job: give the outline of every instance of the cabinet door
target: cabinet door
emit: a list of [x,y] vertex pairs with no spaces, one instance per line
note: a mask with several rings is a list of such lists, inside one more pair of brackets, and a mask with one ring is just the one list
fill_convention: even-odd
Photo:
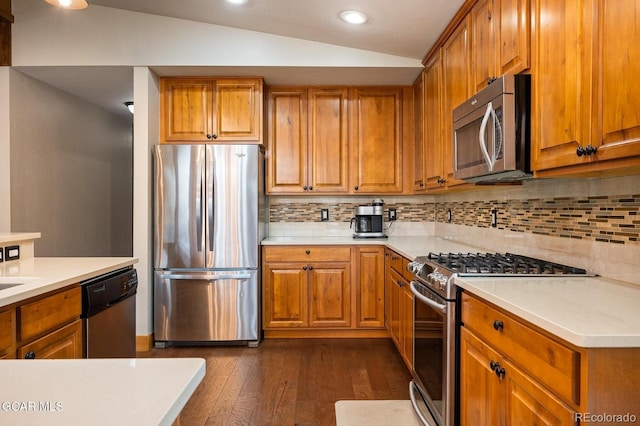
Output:
[[499,64],[500,70],[499,74],[511,73],[515,74],[527,69],[530,67],[531,46],[530,41],[531,24],[530,15],[530,0],[494,0],[494,7],[499,7]]
[[263,324],[264,328],[295,327],[308,327],[308,281],[307,264],[297,263],[281,263],[273,264],[265,263],[263,275]]
[[19,348],[18,349],[18,359],[30,358],[41,359],[78,359],[83,357],[82,336],[82,320],[78,320],[68,325],[46,335],[41,338]]
[[561,426],[577,424],[575,412],[524,374],[516,367],[507,362],[503,362],[505,373],[504,377],[506,388],[506,400],[508,424],[545,425]]
[[408,368],[411,369],[413,365],[413,343],[414,331],[413,327],[414,315],[414,303],[413,295],[409,288],[409,283],[405,281],[405,284],[402,289],[400,297],[401,298],[400,303],[401,314],[400,323],[401,327],[400,334],[401,339],[402,355]]
[[498,41],[499,39],[498,14],[494,5],[497,0],[479,0],[471,11],[472,46],[473,81],[472,83],[473,93],[487,86],[492,78],[498,77],[497,54]]
[[425,72],[422,72],[414,84],[413,88],[414,102],[414,161],[413,174],[414,172],[413,189],[414,192],[420,192],[425,191],[425,141],[424,134],[425,122],[424,105],[425,101],[424,96],[424,88]]
[[638,114],[638,99],[640,99],[640,55],[640,0],[596,0],[591,2],[594,6],[595,21],[594,42],[594,71],[595,83],[592,87],[597,91],[593,97],[595,101],[594,110],[598,119],[592,144],[599,149],[594,157],[598,161],[640,156],[640,114]]
[[309,191],[324,193],[345,193],[349,191],[348,176],[348,142],[347,107],[348,89],[310,89],[308,101],[309,129]]
[[402,113],[402,98],[403,92],[401,88],[355,88],[352,92],[350,108],[351,144],[350,155],[352,159],[350,171],[351,177],[351,185],[354,193],[387,193],[402,192],[403,188],[402,175],[402,145],[403,140],[402,129],[403,124]]
[[262,123],[263,119],[262,104],[262,79],[215,79],[215,98],[214,103],[216,110],[213,126],[217,141],[241,141],[262,142]]
[[425,161],[425,183],[427,190],[442,188],[444,183],[444,172],[443,168],[444,156],[444,140],[442,132],[443,127],[442,110],[442,63],[440,55],[436,55],[426,66],[424,72],[424,112],[425,122],[424,127]]
[[444,157],[444,168],[447,187],[465,184],[463,180],[455,180],[453,176],[454,171],[453,152],[454,148],[453,133],[453,109],[469,98],[471,94],[470,85],[471,75],[470,58],[471,54],[469,36],[469,18],[466,18],[455,30],[442,48],[443,103],[444,107],[442,119],[443,126],[442,130],[444,147],[443,151]]
[[[460,426],[506,426],[506,387],[504,381],[499,379],[492,368],[492,363],[498,362],[503,364],[502,358],[463,327],[462,326],[460,336]],[[525,424],[536,424],[534,423],[521,423]]]
[[192,80],[186,79],[161,79],[161,140],[167,142],[174,142],[179,141],[194,142],[209,141],[207,135],[211,134],[213,129],[212,123],[213,109],[213,84],[212,80],[196,79]]
[[268,98],[268,144],[266,156],[268,161],[267,174],[267,192],[272,194],[303,193],[307,190],[308,170],[307,100],[307,90],[282,88],[269,91]]
[[16,321],[15,308],[8,311],[0,312],[0,358],[13,358],[15,355],[16,329]]
[[588,156],[577,157],[576,150],[579,145],[586,146],[583,129],[588,129],[591,124],[588,93],[583,89],[588,88],[589,68],[581,54],[584,49],[583,41],[584,37],[582,19],[584,15],[582,0],[533,0],[533,20],[536,24],[534,32],[534,59],[532,77],[532,167],[534,171],[590,162]]
[[384,287],[385,283],[384,274],[384,249],[381,247],[358,247],[356,251],[356,268],[357,277],[356,300],[356,326],[360,328],[383,328],[385,319],[384,316]]
[[388,317],[388,329],[391,337],[394,343],[400,352],[402,352],[401,331],[401,295],[403,282],[400,276],[393,271],[389,270],[387,274],[388,289],[388,293],[386,296],[389,300],[389,308],[387,313]]
[[351,269],[349,263],[329,263],[325,264],[317,263],[309,266],[310,306],[309,310],[310,318],[309,323],[311,327],[349,327],[351,323],[351,287],[350,283]]

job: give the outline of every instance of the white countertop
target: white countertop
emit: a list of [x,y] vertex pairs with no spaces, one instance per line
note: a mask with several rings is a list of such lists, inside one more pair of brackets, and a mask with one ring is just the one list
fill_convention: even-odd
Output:
[[[640,347],[640,286],[598,277],[558,277],[468,278],[456,278],[456,284],[470,292],[577,346],[586,348],[607,347]],[[476,252],[487,250],[438,237],[390,237],[386,239],[355,239],[348,237],[273,237],[263,241],[263,245],[366,244],[385,245],[409,259],[432,252]]]
[[68,426],[83,425],[138,425],[142,426],[171,425],[175,420],[205,375],[205,360],[200,358],[138,358],[132,359],[33,360],[3,360],[0,364],[0,374],[3,384],[0,388],[0,424]]
[[455,280],[456,285],[579,347],[591,348],[622,347],[640,347],[640,286],[598,277],[554,277],[474,278],[462,277]]
[[8,232],[10,233],[0,233],[0,245],[6,245],[20,241],[25,241],[37,239],[41,238],[41,233],[36,232],[26,233],[14,233]]
[[0,290],[0,307],[4,306],[68,286],[89,278],[97,276],[138,262],[138,258],[128,257],[84,257],[40,258],[36,257],[0,263],[0,284],[12,282],[25,281],[24,284]]

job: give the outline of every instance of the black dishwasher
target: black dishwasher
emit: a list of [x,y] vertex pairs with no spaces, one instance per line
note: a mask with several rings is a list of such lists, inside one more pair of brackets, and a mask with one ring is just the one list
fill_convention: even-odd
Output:
[[138,282],[136,270],[131,267],[127,267],[81,282],[82,294],[82,313],[84,341],[84,358],[134,358],[136,354],[135,345],[135,318],[136,314],[135,303]]

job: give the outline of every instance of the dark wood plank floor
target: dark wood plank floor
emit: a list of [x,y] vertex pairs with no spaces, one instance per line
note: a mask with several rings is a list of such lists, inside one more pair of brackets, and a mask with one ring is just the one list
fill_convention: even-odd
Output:
[[183,426],[202,425],[304,425],[327,426],[336,425],[334,403],[339,400],[394,399],[408,399],[408,386],[410,375],[390,339],[269,339],[263,341],[259,348],[251,348],[240,346],[188,347],[175,347],[164,349],[154,349],[146,353],[138,353],[139,357],[200,357],[206,360],[206,375],[183,411],[180,419]]

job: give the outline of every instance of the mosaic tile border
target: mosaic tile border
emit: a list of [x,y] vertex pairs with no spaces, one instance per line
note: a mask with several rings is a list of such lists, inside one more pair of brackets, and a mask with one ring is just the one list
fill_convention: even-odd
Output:
[[[640,244],[640,194],[627,195],[543,198],[481,201],[404,203],[404,202],[385,204],[385,219],[389,208],[397,208],[398,222],[438,222],[485,228],[491,227],[491,212],[495,209],[497,216],[497,230],[503,230],[564,238],[620,244]],[[328,207],[330,222],[349,222],[358,203],[351,202],[341,203],[301,202],[273,203],[270,207],[270,222],[320,222],[320,210]],[[448,210],[451,210],[451,222],[448,221]]]

